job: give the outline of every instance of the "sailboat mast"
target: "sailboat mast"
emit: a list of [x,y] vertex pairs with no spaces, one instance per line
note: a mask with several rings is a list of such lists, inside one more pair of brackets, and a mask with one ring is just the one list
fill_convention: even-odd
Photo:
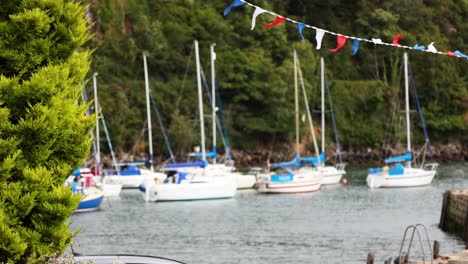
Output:
[[147,115],[148,130],[149,146],[149,152],[150,170],[154,172],[153,161],[153,154],[152,133],[151,118],[150,103],[149,84],[148,75],[147,64],[146,55],[143,51],[144,72],[145,82],[146,99]]
[[200,70],[199,49],[197,40],[195,40],[194,43],[195,47],[196,59],[197,81],[198,91],[200,122],[201,134],[201,142],[202,160],[205,161],[206,159],[205,146],[205,142],[204,121],[203,109],[202,100],[202,94]]
[[321,165],[320,155],[313,124],[313,122],[310,110],[309,105],[307,94],[305,88],[302,72],[299,60],[297,60],[297,64],[299,76],[300,81],[304,99],[304,103],[306,108],[307,115],[309,123],[309,128],[311,132],[315,151],[317,156],[318,164]]
[[[411,144],[410,123],[410,119],[409,98],[409,90],[408,69],[408,56],[406,52],[404,54],[404,64],[405,84],[405,100],[406,110],[405,108],[406,116],[407,137],[407,151],[411,153]],[[411,161],[407,162],[407,166],[411,167]]]
[[297,68],[297,53],[295,49],[294,50],[294,75],[295,95],[295,116],[296,136],[296,153],[299,154],[299,114],[298,95],[298,87]]
[[100,156],[100,152],[99,131],[99,105],[97,93],[97,82],[96,78],[98,74],[96,71],[93,75],[93,83],[94,93],[95,105],[95,109],[96,121],[95,119],[96,125],[96,137],[95,135],[96,143],[95,166],[97,174],[99,175],[101,174],[101,170],[100,166],[101,166]]
[[[215,97],[216,99],[215,92],[215,66],[216,54],[214,50],[215,43],[214,44],[210,45],[211,59],[211,73],[212,95],[212,119],[213,119],[212,123],[213,143],[213,151],[216,151],[216,104]],[[214,156],[213,159],[213,163],[216,164],[216,156]]]
[[325,75],[324,71],[325,67],[324,65],[324,61],[323,57],[320,58],[321,70],[321,122],[322,146],[322,153],[325,153],[325,101],[324,97],[325,93]]

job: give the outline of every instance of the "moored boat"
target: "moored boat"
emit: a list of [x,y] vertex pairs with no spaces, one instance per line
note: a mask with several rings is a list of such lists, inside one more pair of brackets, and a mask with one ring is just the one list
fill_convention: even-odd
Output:
[[78,189],[74,190],[73,192],[78,195],[82,195],[83,196],[79,204],[77,209],[73,213],[78,213],[94,211],[98,210],[101,204],[104,197],[102,191],[96,188],[90,187],[92,188]]
[[300,156],[298,154],[292,161],[278,164],[272,164],[273,171],[269,173],[262,173],[257,175],[258,179],[255,185],[256,190],[261,193],[291,193],[312,192],[320,190],[322,183],[322,178],[316,174],[316,169],[312,167],[300,167]]
[[192,174],[180,172],[172,176],[176,178],[176,182],[160,183],[147,183],[140,186],[140,190],[144,192],[144,200],[153,202],[160,201],[188,201],[201,200],[224,199],[228,199],[234,197],[237,187],[235,179],[232,175],[204,176],[203,174]]
[[[414,163],[411,146],[410,114],[409,99],[409,85],[408,58],[407,53],[404,53],[404,61],[405,103],[406,125],[406,129],[407,149],[405,154],[398,156],[389,158],[385,160],[385,165],[381,168],[369,168],[366,181],[369,188],[392,187],[412,187],[430,185],[435,175],[439,164],[434,162],[425,164],[424,161],[417,167],[413,167],[412,161]],[[413,82],[414,94],[416,98],[416,102],[417,108],[422,124],[424,130],[425,140],[424,150],[428,149],[431,154],[429,137],[425,127],[424,119],[420,107],[416,89]]]

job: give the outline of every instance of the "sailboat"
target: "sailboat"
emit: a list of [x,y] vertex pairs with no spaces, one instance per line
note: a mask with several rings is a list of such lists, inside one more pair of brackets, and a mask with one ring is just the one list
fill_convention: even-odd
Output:
[[76,195],[81,195],[81,199],[78,205],[77,209],[75,209],[74,213],[88,212],[98,210],[101,203],[102,203],[104,196],[104,191],[92,185],[93,179],[94,177],[89,168],[77,168],[73,173],[66,181],[65,184],[66,186],[70,186],[73,194]]
[[167,178],[166,174],[154,171],[153,160],[153,150],[152,135],[150,103],[149,86],[146,55],[143,52],[144,73],[145,79],[146,102],[147,110],[147,116],[149,147],[149,162],[150,168],[146,169],[137,167],[136,163],[124,164],[124,169],[119,169],[112,171],[107,171],[103,180],[103,183],[116,184],[122,184],[124,188],[137,188],[144,182],[148,180],[162,182]]
[[[212,90],[211,95],[212,119],[212,136],[213,144],[212,151],[206,154],[207,158],[209,156],[212,162],[208,164],[205,173],[212,174],[232,174],[236,179],[237,185],[237,189],[245,189],[252,188],[256,181],[255,175],[248,175],[237,172],[230,157],[229,150],[225,137],[222,132],[221,125],[219,125],[220,129],[221,138],[226,147],[226,154],[228,157],[228,164],[224,163],[217,163],[217,147],[216,134],[217,122],[216,113],[218,109],[216,105],[216,87],[215,66],[216,54],[214,50],[215,44],[210,45],[211,65],[211,86]],[[203,71],[201,71],[202,77],[207,89],[207,93],[209,93],[205,78]],[[193,153],[192,156],[201,157],[200,153]]]
[[[144,191],[144,201],[181,201],[196,200],[225,199],[232,198],[235,194],[237,186],[236,179],[233,174],[225,172],[226,168],[222,166],[217,166],[217,164],[208,164],[207,160],[207,156],[216,157],[216,144],[211,153],[206,153],[205,148],[205,137],[204,122],[201,81],[198,41],[194,40],[196,58],[197,78],[199,108],[201,136],[201,161],[182,163],[174,163],[166,164],[162,170],[171,175],[171,179],[163,183],[150,180],[145,181],[144,185],[140,186],[140,190]],[[213,103],[213,112],[215,110]]]
[[[299,152],[299,113],[298,90],[298,72],[297,74],[298,63],[297,54],[294,49],[294,64],[295,110],[296,136],[296,154],[293,160],[286,162],[271,164],[269,168],[275,170],[275,172],[258,174],[258,180],[255,186],[256,190],[261,193],[294,193],[318,191],[322,184],[322,177],[316,173],[314,168],[307,166],[303,166]],[[311,119],[310,111],[308,111],[309,124],[311,127],[311,132],[313,135],[315,146],[316,144],[313,126]],[[305,96],[306,107],[308,110],[308,105]],[[317,159],[321,159],[318,156]]]
[[[95,144],[96,148],[95,149],[95,169],[94,171],[96,175],[92,178],[101,178],[101,164],[100,160],[101,154],[100,156],[99,123],[99,118],[101,115],[102,119],[103,125],[105,124],[102,112],[100,110],[100,106],[98,98],[97,89],[97,83],[96,79],[97,73],[93,73],[93,85],[95,109],[96,120],[95,133],[95,140],[96,138]],[[114,183],[104,183],[98,181],[96,184],[97,187],[102,190],[104,197],[115,197],[119,195],[123,186],[122,184]],[[113,162],[115,162],[115,159],[112,151]],[[107,136],[107,130],[106,126],[104,126],[105,130]],[[109,137],[108,139],[109,145],[110,145]]]
[[[345,173],[345,164],[341,162],[336,165],[338,166],[327,166],[325,163],[325,97],[325,66],[323,57],[320,58],[321,72],[321,144],[321,152],[318,158],[314,157],[305,157],[301,160],[306,163],[310,163],[317,168],[316,173],[322,177],[322,184],[325,185],[331,184],[335,184],[339,183],[342,177]],[[335,133],[337,144],[337,150],[340,161],[341,161],[341,156],[339,143],[336,134],[336,127],[334,123],[335,129]],[[328,91],[328,97],[330,104],[330,108],[332,115],[332,120],[335,122],[333,114],[333,109],[331,103],[331,97],[329,89]],[[300,68],[299,69],[300,76],[302,81],[302,76]]]
[[[100,167],[100,144],[98,134],[99,136],[99,119],[100,117],[105,130],[112,156],[112,159],[115,164],[115,159],[105,123],[103,114],[99,110],[100,108],[97,95],[97,85],[96,79],[97,73],[93,74],[94,97],[96,121],[95,126],[95,131],[91,131],[91,135],[95,140],[93,143],[93,147],[95,158],[95,167],[93,170],[81,167],[76,169],[68,178],[65,184],[69,186],[73,185],[74,180],[81,185],[81,194],[87,194],[92,193],[96,196],[101,190],[103,197],[112,197],[119,196],[122,188],[122,184],[111,184],[101,183],[102,179]],[[79,208],[83,209],[84,208],[89,209],[90,204],[89,199],[89,195],[83,198]],[[82,99],[87,103],[87,98],[85,90],[82,90]],[[97,201],[99,197],[91,199]],[[89,114],[89,110],[86,111],[87,115]],[[91,205],[93,208],[95,205]]]
[[[387,158],[382,168],[373,168],[369,169],[367,179],[366,178],[367,184],[370,188],[391,187],[406,187],[423,186],[431,184],[436,172],[438,165],[437,163],[421,164],[421,166],[417,168],[412,167],[412,162],[413,160],[411,146],[410,112],[409,101],[408,61],[408,57],[406,52],[404,53],[405,97],[406,131],[407,139],[407,152],[403,155]],[[422,122],[424,122],[419,104],[418,109]],[[425,132],[427,146],[430,148],[429,139]]]

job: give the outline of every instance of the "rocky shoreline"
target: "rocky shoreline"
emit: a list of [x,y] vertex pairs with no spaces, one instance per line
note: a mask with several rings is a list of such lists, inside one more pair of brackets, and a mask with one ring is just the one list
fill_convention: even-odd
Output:
[[[271,163],[288,161],[294,157],[295,153],[294,147],[289,144],[283,144],[274,148],[262,146],[254,148],[242,150],[232,150],[232,155],[236,168],[265,167],[268,161]],[[405,150],[403,146],[387,146],[382,148],[349,147],[342,149],[342,158],[343,162],[349,165],[354,165],[373,164],[380,165],[385,158],[404,154]],[[436,144],[431,147],[435,162],[459,162],[468,161],[468,144],[463,145],[461,144]],[[334,146],[327,146],[326,157],[327,163],[332,164],[338,163],[338,158]],[[140,153],[140,155],[121,154],[118,157],[126,157],[126,160],[138,160],[143,161],[147,159],[145,153]],[[310,150],[314,148],[310,146],[300,145],[300,152],[302,156],[313,156],[314,154]],[[166,155],[162,156],[156,154],[154,162],[156,166],[170,162]],[[110,155],[103,155],[102,161],[105,168],[112,168],[112,161]],[[181,163],[191,159],[186,155],[176,155],[176,160]],[[225,160],[224,150],[221,149],[217,159],[221,162]],[[86,163],[93,165],[94,161],[94,157],[90,155]],[[417,155],[415,149],[421,149],[420,145],[413,148],[413,156]],[[426,153],[426,161],[430,161],[429,153]],[[419,158],[423,157],[420,154]]]
[[[294,157],[295,151],[291,145],[285,145],[274,149],[260,148],[241,150],[233,150],[232,155],[235,162],[236,166],[242,167],[265,166],[268,160],[272,163],[290,160]],[[381,149],[371,148],[350,148],[342,150],[342,159],[345,163],[354,165],[375,163],[380,164],[387,157],[404,154],[405,150],[402,146],[397,146],[393,147],[387,146]],[[431,146],[434,160],[438,162],[455,162],[468,161],[468,146],[460,144],[437,145]],[[336,163],[338,159],[336,151],[326,151],[326,156],[327,162]],[[300,146],[302,152],[307,154],[302,156],[311,156],[314,154],[309,151],[304,151],[304,146]],[[426,161],[430,160],[429,152],[426,152]],[[412,155],[416,156],[417,154],[414,150]],[[417,146],[412,149],[422,149]],[[327,149],[334,149],[334,147],[330,147]]]

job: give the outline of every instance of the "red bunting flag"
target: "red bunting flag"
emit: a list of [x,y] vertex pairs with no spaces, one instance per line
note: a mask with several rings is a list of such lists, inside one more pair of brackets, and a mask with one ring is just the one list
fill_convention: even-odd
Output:
[[454,57],[457,55],[453,52],[450,51],[445,54],[448,56]]
[[283,22],[288,18],[285,17],[277,16],[273,22],[266,24],[265,24],[263,28],[264,30],[277,25]]
[[335,52],[336,52],[342,48],[345,44],[347,39],[346,36],[341,35],[337,35],[337,47],[335,49],[331,49],[328,51]]
[[400,34],[399,34],[395,36],[392,42],[394,45],[401,46],[398,42],[400,39],[404,38],[404,36]]

